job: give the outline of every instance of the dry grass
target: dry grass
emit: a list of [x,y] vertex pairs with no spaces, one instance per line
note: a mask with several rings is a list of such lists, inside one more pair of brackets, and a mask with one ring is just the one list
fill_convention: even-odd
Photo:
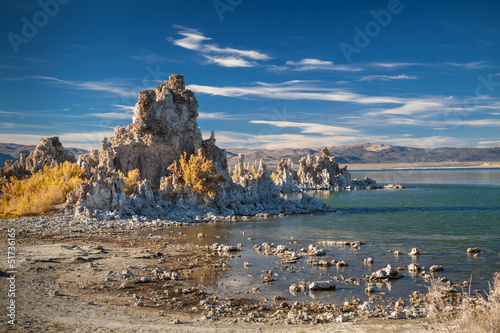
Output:
[[428,295],[429,305],[431,311],[431,315],[437,323],[437,327],[440,331],[451,332],[490,333],[495,333],[500,332],[500,273],[496,273],[494,279],[489,291],[486,295],[471,296],[470,290],[456,298],[445,297],[441,290],[443,286],[435,281],[432,282]]
[[122,172],[118,171],[119,175],[124,179],[125,183],[125,192],[129,197],[134,191],[134,189],[139,179],[139,169],[136,169],[128,171],[127,176]]
[[3,197],[0,203],[0,216],[3,217],[27,215],[36,215],[48,213],[54,205],[60,204],[65,202],[67,194],[75,189],[75,187],[84,181],[84,174],[77,164],[68,162],[61,164],[57,164],[53,167],[46,167],[42,170],[32,175],[32,177],[27,179],[12,179],[9,183],[2,186]]

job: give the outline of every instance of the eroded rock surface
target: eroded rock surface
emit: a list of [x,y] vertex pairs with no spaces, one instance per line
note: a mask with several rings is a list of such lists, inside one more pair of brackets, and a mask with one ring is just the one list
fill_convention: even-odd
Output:
[[43,169],[46,166],[52,166],[56,163],[62,163],[66,161],[72,162],[76,162],[76,158],[72,152],[68,150],[65,150],[58,137],[51,137],[47,138],[41,138],[39,143],[34,150],[29,155],[21,154],[19,163],[21,167],[33,173]]
[[[75,206],[77,214],[95,215],[100,210],[116,211],[118,217],[121,213],[166,216],[172,219],[210,220],[238,215],[285,214],[325,211],[330,209],[322,201],[304,194],[301,201],[287,201],[280,197],[280,189],[273,181],[265,165],[253,166],[245,165],[242,155],[231,179],[228,170],[226,152],[217,146],[214,132],[208,140],[203,140],[196,121],[198,105],[194,94],[185,88],[184,77],[180,75],[171,75],[169,79],[154,90],[141,91],[134,110],[133,123],[127,126],[115,128],[114,136],[101,142],[101,152],[94,151],[79,158],[78,162],[81,168],[87,170],[90,180],[80,186],[68,196],[69,207]],[[199,148],[202,155],[213,163],[216,173],[220,175],[216,192],[198,193],[174,170],[180,165],[176,164],[184,152],[189,156],[198,152]],[[139,178],[131,196],[127,197],[124,192],[125,186],[124,182],[117,172],[121,171],[125,175],[134,169],[139,169]]]

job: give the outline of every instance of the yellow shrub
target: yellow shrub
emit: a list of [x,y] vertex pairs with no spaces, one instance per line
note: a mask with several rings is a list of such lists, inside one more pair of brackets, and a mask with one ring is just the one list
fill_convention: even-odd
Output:
[[275,180],[275,179],[278,175],[278,173],[274,172],[272,172],[270,176],[273,181]]
[[220,186],[223,177],[217,173],[212,161],[204,157],[200,148],[197,155],[191,154],[188,160],[186,151],[184,152],[179,161],[174,163],[169,169],[181,179],[183,179],[185,185],[190,185],[193,192],[200,194],[213,194]]
[[233,181],[237,183],[239,181],[240,177],[240,175],[236,172],[234,172],[232,176]]
[[137,182],[139,178],[139,169],[129,170],[127,176],[121,171],[118,171],[119,175],[124,179],[125,183],[125,193],[130,196],[133,192]]
[[51,167],[48,166],[36,173],[31,178],[25,179],[11,179],[10,183],[4,185],[1,189],[4,193],[0,205],[0,216],[4,217],[9,216],[31,215],[44,214],[49,212],[52,206],[65,202],[67,194],[75,189],[75,187],[83,182],[85,177],[83,172],[76,163],[65,162]]
[[251,171],[255,178],[257,178],[259,175],[259,173],[257,169],[253,166],[250,171]]

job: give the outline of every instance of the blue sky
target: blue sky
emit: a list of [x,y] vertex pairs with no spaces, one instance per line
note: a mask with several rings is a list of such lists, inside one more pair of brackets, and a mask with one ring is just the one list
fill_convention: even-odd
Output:
[[139,90],[155,88],[172,73],[184,74],[188,88],[195,92],[200,106],[198,123],[205,138],[213,130],[221,147],[271,148],[298,148],[366,142],[432,148],[439,147],[484,146],[500,144],[500,1],[384,1],[261,1],[251,0],[161,1],[91,1],[63,0],[3,1],[0,23],[1,46],[0,51],[0,142],[36,144],[40,137],[58,135],[66,147],[96,148],[102,137],[112,135],[114,126],[129,125]]

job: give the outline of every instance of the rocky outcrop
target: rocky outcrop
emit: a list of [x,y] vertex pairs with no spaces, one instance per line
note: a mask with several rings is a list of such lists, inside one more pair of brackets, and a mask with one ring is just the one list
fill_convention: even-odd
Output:
[[315,159],[311,156],[303,157],[299,162],[299,169],[297,175],[297,186],[302,189],[312,189],[337,190],[345,188],[351,185],[351,176],[346,167],[340,168],[334,157],[330,155],[328,150],[325,146],[321,152],[319,157]]
[[382,186],[378,186],[375,181],[367,177],[363,179],[351,179],[351,175],[347,170],[347,166],[340,168],[334,157],[330,155],[328,150],[325,146],[321,151],[320,156],[315,157],[310,155],[304,157],[299,160],[299,168],[297,173],[294,169],[291,160],[283,159],[279,162],[277,169],[277,174],[274,180],[275,184],[279,187],[281,192],[299,192],[303,190],[343,190],[379,188],[391,188],[400,189],[405,187],[399,184]]
[[29,155],[23,154],[20,155],[20,166],[29,172],[34,173],[41,170],[46,166],[52,166],[56,163],[62,163],[66,161],[72,162],[76,162],[76,159],[73,153],[69,150],[65,150],[58,137],[50,137],[48,138],[41,138],[39,143],[34,150]]
[[[208,140],[203,140],[196,122],[198,104],[193,93],[185,88],[183,75],[171,75],[169,79],[154,90],[141,91],[135,108],[132,124],[124,127],[116,127],[113,138],[102,140],[100,153],[94,151],[79,158],[78,164],[89,173],[90,180],[80,186],[68,196],[67,204],[71,207],[76,207],[76,213],[86,215],[111,210],[120,213],[132,213],[148,215],[165,216],[174,220],[184,219],[191,220],[222,218],[245,215],[288,214],[330,210],[322,201],[304,194],[300,201],[287,201],[280,196],[280,189],[272,180],[269,172],[263,163],[251,168],[244,163],[244,156],[241,156],[231,179],[228,170],[226,152],[217,146],[214,132]],[[204,159],[211,161],[215,170],[217,183],[216,190],[203,193],[187,181],[178,161],[185,151],[188,157],[199,150]],[[125,183],[118,173],[120,170],[125,175],[135,169],[139,169],[139,178],[130,197],[125,195]]]
[[294,192],[299,191],[300,185],[296,185],[295,179],[298,177],[297,173],[293,169],[293,165],[291,161],[292,160],[282,159],[278,164],[277,170],[277,174],[274,180],[275,184],[279,187],[281,192]]
[[141,179],[148,179],[155,186],[159,186],[162,176],[168,175],[167,168],[185,152],[189,155],[194,154],[202,145],[202,136],[196,121],[198,114],[198,103],[193,92],[186,89],[183,75],[171,75],[168,80],[153,90],[144,90],[139,93],[139,99],[135,106],[133,119],[133,123],[127,126],[115,128],[114,136],[109,139],[114,152],[114,161],[116,169],[126,173],[131,170],[139,169]]

